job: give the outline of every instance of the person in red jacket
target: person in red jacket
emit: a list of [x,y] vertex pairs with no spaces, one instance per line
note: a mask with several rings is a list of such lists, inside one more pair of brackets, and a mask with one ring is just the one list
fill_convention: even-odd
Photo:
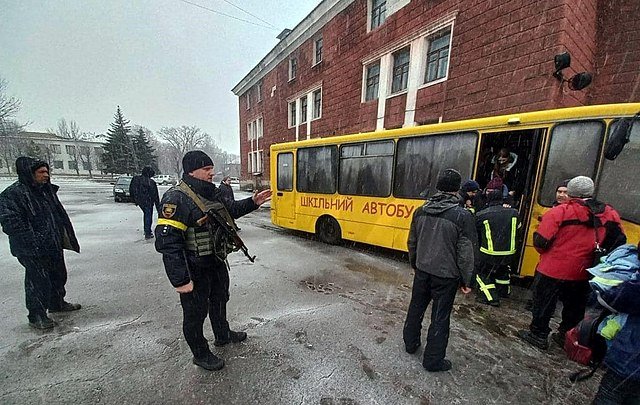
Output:
[[551,209],[543,217],[538,229],[534,234],[534,245],[540,254],[540,258],[534,279],[532,319],[529,330],[518,330],[518,336],[532,345],[544,350],[548,348],[549,323],[559,299],[563,304],[562,319],[557,332],[551,338],[562,345],[565,333],[576,325],[583,319],[590,289],[588,282],[588,274],[585,269],[593,266],[596,245],[608,251],[626,242],[618,214],[612,207],[593,198],[594,184],[590,177],[578,176],[568,182],[567,189],[570,200]]

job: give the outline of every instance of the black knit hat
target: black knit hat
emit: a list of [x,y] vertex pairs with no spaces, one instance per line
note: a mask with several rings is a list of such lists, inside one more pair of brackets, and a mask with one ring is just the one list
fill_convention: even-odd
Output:
[[440,191],[445,192],[457,192],[460,188],[462,178],[459,172],[453,169],[446,169],[439,174],[437,180],[436,188]]
[[206,166],[212,166],[214,165],[212,160],[207,154],[202,151],[197,150],[187,152],[183,158],[182,163],[184,173],[187,174]]

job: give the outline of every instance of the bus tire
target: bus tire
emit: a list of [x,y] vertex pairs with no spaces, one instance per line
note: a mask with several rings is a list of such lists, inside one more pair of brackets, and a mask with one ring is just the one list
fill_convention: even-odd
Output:
[[340,226],[336,219],[330,216],[324,216],[319,218],[316,224],[316,233],[320,241],[332,245],[337,245],[341,240],[341,231]]

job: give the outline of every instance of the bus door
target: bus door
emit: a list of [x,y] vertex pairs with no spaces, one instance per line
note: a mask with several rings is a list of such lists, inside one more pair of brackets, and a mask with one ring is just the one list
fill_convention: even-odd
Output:
[[537,222],[532,216],[532,209],[538,174],[541,167],[540,157],[542,152],[543,139],[547,129],[526,129],[484,133],[481,138],[480,151],[476,173],[476,179],[483,189],[490,179],[500,170],[496,168],[497,155],[507,153],[512,164],[507,173],[502,171],[508,190],[507,200],[519,211],[518,221],[520,225],[517,231],[516,240],[518,251],[511,267],[514,272],[520,268],[521,259],[525,248],[528,229],[532,221]]
[[272,205],[275,209],[272,214],[275,223],[291,226],[294,222],[295,216],[295,207],[294,176],[294,157],[293,152],[281,152],[277,154],[276,177],[276,188],[274,196],[272,198]]

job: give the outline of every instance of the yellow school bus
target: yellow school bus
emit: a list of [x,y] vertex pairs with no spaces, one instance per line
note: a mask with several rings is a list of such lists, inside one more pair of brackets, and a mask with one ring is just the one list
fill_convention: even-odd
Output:
[[270,151],[270,172],[273,195],[271,206],[271,221],[280,227],[313,233],[323,242],[335,244],[344,239],[407,252],[407,241],[412,215],[435,190],[438,173],[447,168],[456,168],[465,179],[475,179],[483,188],[491,174],[496,153],[506,147],[514,157],[512,190],[521,225],[517,236],[518,252],[513,271],[522,276],[532,276],[539,256],[533,247],[533,235],[542,214],[553,206],[557,184],[578,175],[585,175],[594,179],[596,186],[596,198],[611,205],[620,213],[629,243],[638,243],[640,233],[640,102],[567,108],[466,120],[277,144],[272,145]]

